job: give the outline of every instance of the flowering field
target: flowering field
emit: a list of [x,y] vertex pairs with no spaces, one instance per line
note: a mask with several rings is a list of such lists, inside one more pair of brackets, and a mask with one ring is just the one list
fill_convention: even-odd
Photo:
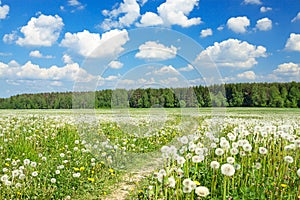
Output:
[[[300,111],[296,109],[229,109],[216,112],[212,109],[141,109],[135,110],[112,110],[84,111],[50,111],[29,110],[13,111],[0,111],[0,199],[187,199],[300,199]],[[132,185],[125,195],[118,195],[121,186]],[[142,178],[130,183],[132,174],[140,174]],[[146,169],[151,170],[145,174]]]

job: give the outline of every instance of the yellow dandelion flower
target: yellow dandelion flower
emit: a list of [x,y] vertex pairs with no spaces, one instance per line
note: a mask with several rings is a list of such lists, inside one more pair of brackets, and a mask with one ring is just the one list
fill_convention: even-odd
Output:
[[74,169],[75,171],[79,171],[80,169],[75,167]]
[[289,186],[285,184],[281,184],[281,187],[285,188]]
[[9,163],[5,163],[5,167],[6,165],[7,167],[11,165],[7,164]]
[[110,173],[113,173],[114,171],[111,167],[109,170]]
[[93,182],[96,180],[93,178],[88,178],[88,181]]
[[200,184],[201,183],[196,180],[192,182],[196,183],[195,184],[199,186]]
[[85,167],[80,167],[80,171],[84,171],[85,169]]

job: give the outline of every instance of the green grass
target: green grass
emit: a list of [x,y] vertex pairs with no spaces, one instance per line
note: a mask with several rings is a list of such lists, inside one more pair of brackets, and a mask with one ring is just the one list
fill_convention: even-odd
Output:
[[[105,197],[115,190],[114,185],[119,182],[133,170],[142,170],[154,160],[160,159],[163,163],[146,179],[141,181],[128,199],[193,199],[198,196],[194,186],[189,193],[184,185],[184,180],[189,179],[194,182],[196,187],[203,186],[208,187],[209,195],[200,199],[251,199],[255,198],[264,199],[296,199],[299,195],[300,183],[297,171],[300,167],[299,147],[297,142],[300,138],[300,109],[242,108],[199,108],[169,109],[158,108],[154,109],[50,110],[0,110],[0,199],[69,199],[97,199]],[[209,166],[212,161],[217,161],[221,166],[227,163],[227,157],[233,157],[236,161],[231,165],[242,167],[235,170],[234,175],[229,177],[223,175],[220,169],[214,170]],[[250,152],[245,152],[242,146],[238,146],[239,153],[231,156],[230,149],[240,140],[248,141],[252,148]],[[161,147],[172,145],[176,147],[176,158],[170,154],[161,156]],[[214,133],[212,137],[228,141],[229,149],[224,148],[220,143],[209,138],[207,133]],[[192,158],[202,152],[206,148],[203,161],[197,163],[193,162]],[[220,156],[215,155],[215,148],[223,148],[224,154]],[[259,147],[265,147],[269,152],[265,155],[259,154]],[[183,145],[179,139],[184,136],[189,136],[188,143]],[[287,156],[291,156],[293,161],[290,165],[283,159]],[[181,164],[177,163],[178,156],[184,158],[185,162]],[[287,150],[287,146],[294,144],[293,150]],[[170,185],[172,176],[175,181],[175,186]],[[230,140],[231,133],[235,135],[235,139]],[[195,153],[195,148],[200,148],[199,152]],[[241,155],[242,150],[246,156]]]

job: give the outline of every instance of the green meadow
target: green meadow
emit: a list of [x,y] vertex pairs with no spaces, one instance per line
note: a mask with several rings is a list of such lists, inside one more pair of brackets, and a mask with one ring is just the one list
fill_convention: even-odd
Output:
[[271,199],[294,200],[300,197],[300,109],[265,108],[149,108],[144,109],[54,110],[0,110],[0,199],[154,199],[215,199]]

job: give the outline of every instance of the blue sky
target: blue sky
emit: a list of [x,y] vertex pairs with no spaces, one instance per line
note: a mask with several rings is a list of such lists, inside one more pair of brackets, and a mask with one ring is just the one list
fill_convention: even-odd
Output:
[[276,82],[299,81],[300,77],[300,0],[282,0],[278,1],[264,0],[140,0],[105,1],[70,0],[62,1],[30,0],[1,0],[0,5],[0,97],[7,97],[15,94],[60,91],[92,90],[110,88],[171,87],[183,87],[202,84],[206,85],[225,82]]

